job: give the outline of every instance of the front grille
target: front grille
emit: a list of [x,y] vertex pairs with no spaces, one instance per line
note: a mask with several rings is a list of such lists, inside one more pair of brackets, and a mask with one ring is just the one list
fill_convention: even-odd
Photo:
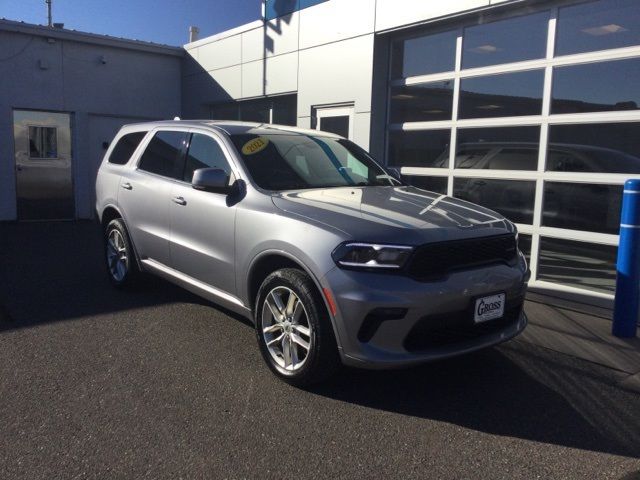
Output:
[[444,347],[476,339],[499,332],[518,321],[523,307],[524,296],[519,296],[507,300],[503,317],[477,324],[473,320],[473,309],[468,306],[463,310],[446,314],[425,316],[416,323],[405,339],[404,346],[409,352],[418,352],[440,347]]
[[418,248],[410,259],[408,264],[407,271],[410,276],[416,279],[424,281],[435,280],[443,277],[452,271],[468,269],[479,266],[502,263],[514,266],[517,261],[517,248],[515,235],[509,234],[497,236],[460,240],[447,241],[424,245]]

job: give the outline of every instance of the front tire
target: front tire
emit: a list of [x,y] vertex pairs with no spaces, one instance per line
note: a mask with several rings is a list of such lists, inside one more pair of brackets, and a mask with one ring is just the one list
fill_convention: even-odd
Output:
[[132,287],[138,282],[140,274],[133,247],[124,223],[121,218],[110,221],[106,228],[104,239],[106,267],[109,280],[116,288],[122,289]]
[[326,307],[314,283],[308,275],[300,270],[287,268],[272,273],[264,281],[259,289],[255,311],[256,334],[261,352],[266,363],[277,376],[288,383],[300,387],[307,386],[325,380],[335,372],[340,363],[336,341]]

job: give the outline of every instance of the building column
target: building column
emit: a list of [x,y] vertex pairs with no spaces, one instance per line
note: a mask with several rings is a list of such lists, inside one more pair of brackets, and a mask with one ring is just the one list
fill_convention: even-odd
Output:
[[16,188],[15,163],[13,129],[13,113],[10,105],[0,104],[0,221],[13,220],[17,220]]
[[92,197],[90,189],[94,188],[90,181],[91,173],[89,154],[89,115],[84,112],[74,112],[72,122],[72,138],[73,152],[72,165],[76,218],[81,219],[89,219],[93,217],[93,205],[90,205]]

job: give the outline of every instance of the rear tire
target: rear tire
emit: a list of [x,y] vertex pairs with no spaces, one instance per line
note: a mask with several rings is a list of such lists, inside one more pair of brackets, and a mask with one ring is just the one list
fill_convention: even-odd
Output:
[[264,360],[275,375],[291,385],[302,387],[321,382],[332,376],[340,365],[340,361],[335,337],[327,309],[312,279],[304,272],[296,269],[286,268],[272,273],[264,281],[259,290],[254,314],[257,340]]
[[130,288],[138,283],[141,273],[136,258],[133,246],[124,223],[120,217],[111,221],[107,226],[104,233],[105,261],[108,277],[113,286],[120,289]]

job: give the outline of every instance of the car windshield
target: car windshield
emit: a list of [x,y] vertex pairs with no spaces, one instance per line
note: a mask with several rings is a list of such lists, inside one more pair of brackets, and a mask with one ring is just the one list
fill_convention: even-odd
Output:
[[371,159],[365,151],[350,141],[331,137],[288,133],[270,133],[261,135],[251,134],[233,134],[231,138],[239,153],[253,181],[261,188],[275,191],[349,186],[393,186],[402,183],[390,175]]

